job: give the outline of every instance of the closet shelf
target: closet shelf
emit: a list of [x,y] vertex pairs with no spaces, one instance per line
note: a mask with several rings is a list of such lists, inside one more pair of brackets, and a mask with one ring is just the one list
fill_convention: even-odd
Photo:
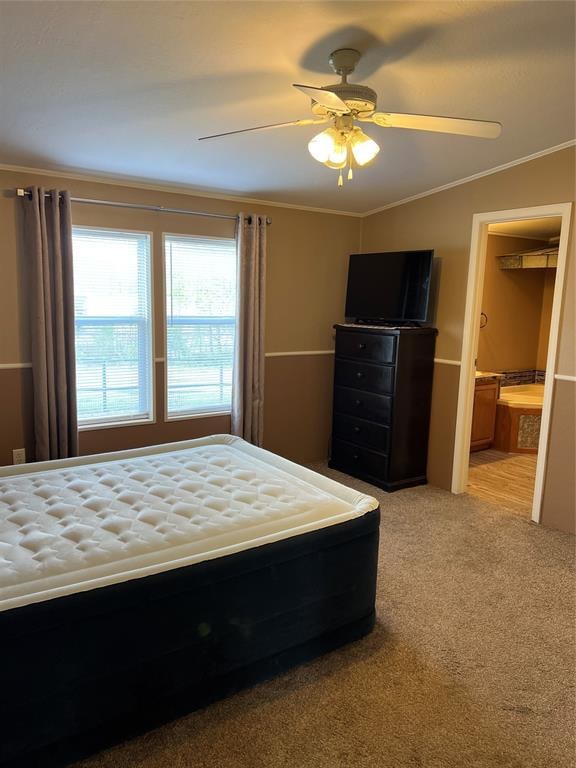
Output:
[[557,266],[558,254],[558,247],[548,247],[503,255],[498,258],[498,265],[500,269],[520,269],[543,268],[554,268]]

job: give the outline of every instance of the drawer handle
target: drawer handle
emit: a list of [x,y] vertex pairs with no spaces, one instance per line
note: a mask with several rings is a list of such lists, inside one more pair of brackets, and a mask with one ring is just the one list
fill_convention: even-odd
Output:
[[361,428],[358,426],[356,424],[353,428],[353,430],[355,433],[359,433],[361,432]]
[[361,407],[363,403],[364,402],[356,398],[355,402],[355,406],[360,407]]
[[366,344],[364,343],[358,343],[358,349],[362,350],[366,349]]
[[356,377],[359,379],[363,378],[364,374],[362,372],[358,371],[356,374]]
[[354,453],[353,458],[356,461],[360,459],[358,458],[360,458],[358,454],[355,454]]

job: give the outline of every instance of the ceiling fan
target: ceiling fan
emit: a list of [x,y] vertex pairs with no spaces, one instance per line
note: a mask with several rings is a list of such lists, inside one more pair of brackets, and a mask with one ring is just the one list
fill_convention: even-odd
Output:
[[304,126],[331,123],[330,127],[313,137],[308,145],[309,152],[315,159],[330,168],[339,170],[338,186],[343,186],[342,170],[348,165],[348,180],[353,178],[353,166],[364,166],[375,158],[380,149],[377,143],[363,132],[356,122],[372,123],[384,128],[401,128],[463,135],[482,138],[496,138],[501,134],[502,125],[498,122],[449,117],[376,111],[377,95],[369,86],[348,83],[348,77],[354,70],[361,56],[360,52],[354,49],[345,48],[334,51],[329,58],[330,67],[342,78],[340,83],[319,87],[294,84],[296,88],[312,99],[312,118],[270,124],[202,137],[198,140],[206,140],[255,131],[292,126]]

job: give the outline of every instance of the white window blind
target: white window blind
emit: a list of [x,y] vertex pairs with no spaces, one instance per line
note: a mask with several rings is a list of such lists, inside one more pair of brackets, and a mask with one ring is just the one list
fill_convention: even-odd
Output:
[[150,236],[144,233],[73,227],[76,375],[79,424],[102,424],[152,418],[152,333]]
[[231,406],[232,380],[236,318],[237,271],[236,243],[234,239],[207,238],[176,235],[164,235],[166,303],[166,352],[167,408],[168,416],[176,417],[194,413],[230,411]]

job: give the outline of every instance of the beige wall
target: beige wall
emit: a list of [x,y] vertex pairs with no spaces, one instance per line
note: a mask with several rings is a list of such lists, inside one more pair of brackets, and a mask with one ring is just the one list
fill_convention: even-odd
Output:
[[[332,384],[334,361],[334,355],[312,355],[299,358],[296,366],[292,357],[269,357],[266,361],[266,396],[265,445],[271,450],[298,461],[312,461],[318,458],[325,459],[328,455],[331,427],[332,405]],[[306,445],[302,445],[302,431],[309,435]]]
[[[348,254],[359,249],[361,220],[354,217],[235,202],[96,182],[56,178],[29,173],[0,171],[0,266],[0,463],[11,463],[11,449],[25,446],[31,456],[31,370],[14,366],[30,362],[28,323],[27,268],[22,256],[20,202],[14,195],[14,189],[34,184],[69,189],[74,196],[150,204],[212,212],[236,214],[240,208],[268,215],[273,222],[269,230],[269,249],[266,303],[266,352],[296,352],[332,349],[332,324],[342,318]],[[164,351],[161,232],[214,235],[232,235],[233,223],[223,220],[77,204],[72,206],[75,224],[145,230],[152,233],[155,285],[155,391],[156,424],[83,431],[80,442],[82,454],[176,440],[229,430],[229,418],[203,418],[168,422],[164,421],[163,380]],[[332,362],[330,356],[295,356],[266,358],[265,444],[278,452],[300,460],[319,460],[327,457]]]
[[[440,284],[435,323],[440,330],[435,357],[457,363],[460,359],[472,217],[474,213],[570,201],[574,200],[574,149],[564,150],[480,179],[361,219],[264,205],[241,207],[271,216],[266,305],[266,348],[268,353],[328,350],[333,346],[332,324],[342,318],[348,255],[353,252],[398,249],[434,248],[440,267]],[[69,188],[74,195],[236,214],[240,206],[234,202],[102,183],[53,178],[26,173],[0,172],[0,263],[2,267],[0,289],[0,464],[11,461],[10,449],[30,444],[30,370],[13,367],[29,361],[26,284],[26,269],[21,256],[19,206],[12,192],[15,187],[36,184]],[[265,445],[278,452],[301,461],[326,458],[329,436],[333,361],[330,355],[268,356],[266,363]],[[549,463],[544,492],[543,523],[573,531],[574,472],[565,467],[574,439],[574,418],[569,409],[576,392],[576,384],[570,380],[556,386],[549,455],[563,459]],[[81,446],[83,453],[179,439],[229,429],[227,419],[195,419],[167,423],[163,422],[162,362],[156,364],[156,403],[158,422],[154,425],[82,432]],[[451,481],[459,366],[438,362],[435,368],[428,477],[433,484],[449,489]],[[74,221],[109,226],[136,226],[153,232],[156,245],[162,231],[215,234],[223,231],[219,221],[75,205]],[[573,237],[571,239],[556,373],[574,378],[576,274]],[[161,291],[156,294],[156,358],[163,358],[162,309]],[[160,252],[155,248],[156,277],[161,273]]]
[[[363,251],[401,249],[434,248],[436,256],[442,262],[436,321],[439,333],[436,351],[436,358],[460,361],[461,351],[472,218],[477,213],[575,201],[575,155],[574,148],[568,148],[447,190],[372,215],[363,220]],[[429,477],[431,482],[445,488],[450,487],[453,460],[456,401],[455,393],[459,377],[459,366],[436,364],[431,427]],[[549,460],[542,510],[542,523],[574,532],[574,466],[553,466]],[[576,376],[574,360],[575,346],[576,260],[574,256],[574,235],[570,241],[556,373],[571,377]],[[563,395],[559,396],[560,386],[557,381],[549,449],[549,456],[569,455],[574,439],[575,422],[567,404],[572,403],[576,394],[576,382],[562,381]]]
[[545,370],[547,365],[547,359],[551,321],[552,308],[554,289],[556,277],[556,270],[551,268],[544,270],[544,281],[540,322],[536,367],[537,370]]
[[576,439],[575,435],[576,413],[576,384],[572,381],[559,380],[555,381],[555,388],[551,419],[551,425],[547,467],[544,489],[543,523],[547,526],[571,533],[575,533],[576,499],[576,488],[574,479],[576,471]]
[[[488,235],[482,304],[482,310],[488,318],[487,325],[480,330],[477,360],[477,368],[481,370],[496,371],[523,369],[535,369],[537,365],[540,337],[544,332],[545,320],[542,316],[544,286],[547,269],[535,269],[501,270],[498,264],[498,256],[547,245],[545,242],[531,241],[521,238],[496,235]],[[548,325],[551,316],[548,311]]]

